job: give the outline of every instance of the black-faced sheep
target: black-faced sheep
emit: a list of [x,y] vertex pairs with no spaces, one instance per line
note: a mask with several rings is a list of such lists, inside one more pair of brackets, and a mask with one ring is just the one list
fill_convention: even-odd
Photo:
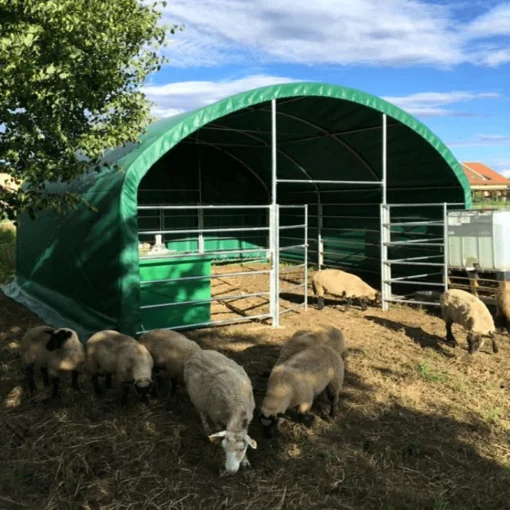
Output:
[[309,425],[314,421],[314,416],[309,412],[316,397],[326,389],[330,403],[330,418],[335,416],[340,392],[343,386],[344,374],[344,360],[337,350],[327,345],[316,345],[307,348],[274,367],[269,379],[266,393],[260,411],[260,420],[264,428],[264,436],[269,439],[278,430],[281,419],[288,418]]
[[371,301],[377,304],[380,298],[380,293],[374,289],[357,276],[337,269],[325,269],[315,273],[312,279],[312,286],[314,293],[317,298],[318,309],[321,310],[324,306],[324,294],[330,294],[347,300],[345,310],[347,312],[353,299],[357,299],[363,311],[366,311],[366,301]]
[[[229,473],[236,473],[240,466],[246,467],[250,465],[246,453],[248,447],[256,449],[257,443],[246,433],[252,420],[255,406],[251,381],[243,368],[235,362],[218,352],[211,350],[201,350],[186,361],[184,369],[184,379],[189,396],[200,416],[204,431],[212,442],[221,439],[221,443],[226,455],[225,468]],[[207,419],[211,420],[216,430],[213,434]]]
[[147,402],[149,393],[152,383],[153,360],[148,350],[133,338],[112,330],[105,330],[97,333],[90,337],[86,346],[88,368],[92,375],[92,382],[97,395],[101,392],[98,380],[100,371],[104,371],[106,375],[105,388],[111,388],[111,378],[115,373],[121,383],[121,405],[126,405],[130,386],[133,384],[142,401]]
[[471,355],[483,345],[484,337],[489,336],[492,342],[492,348],[494,353],[498,353],[498,347],[494,337],[495,329],[494,320],[487,307],[479,298],[466,291],[458,289],[451,289],[442,294],[440,300],[442,314],[446,325],[446,341],[454,345],[458,345],[452,331],[453,324],[456,323],[464,327],[468,332],[467,340],[468,342],[468,351]]
[[171,379],[171,396],[175,395],[178,382],[184,382],[184,365],[187,359],[202,349],[197,343],[178,332],[164,329],[159,329],[146,332],[139,338],[139,342],[147,348],[153,358],[154,364],[154,375],[153,379],[156,384],[154,386],[159,388],[161,380],[161,374],[160,370],[165,370]]
[[25,380],[31,394],[35,390],[34,371],[35,366],[40,367],[45,387],[53,385],[52,396],[56,398],[59,394],[60,372],[72,372],[72,388],[79,391],[78,381],[79,369],[85,361],[85,350],[75,331],[67,328],[56,328],[45,326],[41,326],[29,330],[21,340],[20,350],[25,372]]

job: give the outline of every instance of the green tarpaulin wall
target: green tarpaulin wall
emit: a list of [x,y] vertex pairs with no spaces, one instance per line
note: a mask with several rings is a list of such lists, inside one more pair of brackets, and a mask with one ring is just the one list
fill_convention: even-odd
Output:
[[[388,174],[387,198],[389,203],[460,202],[471,207],[470,189],[460,165],[446,146],[425,126],[405,112],[381,99],[354,89],[318,83],[289,83],[256,89],[230,97],[198,110],[155,122],[137,144],[110,151],[104,162],[116,162],[123,171],[106,170],[98,174],[91,172],[72,184],[50,184],[51,192],[79,192],[97,211],[84,206],[64,217],[44,212],[34,222],[24,215],[19,219],[16,279],[2,291],[36,313],[49,325],[74,327],[85,338],[95,331],[110,327],[132,335],[141,328],[140,281],[138,251],[138,227],[151,228],[150,218],[138,219],[137,204],[180,203],[197,203],[198,179],[201,175],[201,201],[205,204],[267,204],[270,200],[271,178],[271,99],[277,99],[278,178],[355,181],[380,181],[382,174],[382,112],[388,116],[387,166]],[[311,263],[313,259],[318,197],[323,204],[326,264],[338,264],[377,280],[379,272],[379,205],[382,193],[377,186],[292,184],[281,183],[278,187],[278,203],[283,204],[310,203]],[[218,246],[257,246],[263,244],[261,237],[248,236],[208,240]],[[167,213],[165,228],[192,226],[186,219]],[[255,225],[264,225],[268,218],[246,212],[246,216],[237,221]],[[231,226],[227,218],[210,219],[208,226]],[[195,247],[192,240],[180,243],[183,250]],[[292,218],[282,217],[282,222],[293,222]]]

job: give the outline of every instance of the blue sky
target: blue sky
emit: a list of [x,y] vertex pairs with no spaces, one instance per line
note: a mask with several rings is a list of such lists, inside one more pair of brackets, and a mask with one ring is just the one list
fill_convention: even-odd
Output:
[[161,117],[196,108],[250,88],[281,82],[314,80],[353,87],[385,98],[416,116],[445,141],[460,161],[480,161],[510,176],[510,1],[486,0],[431,1],[421,0],[192,0],[170,0],[163,11],[163,22],[186,24],[185,31],[174,34],[166,51],[171,62],[150,79],[144,92],[155,102],[154,113]]

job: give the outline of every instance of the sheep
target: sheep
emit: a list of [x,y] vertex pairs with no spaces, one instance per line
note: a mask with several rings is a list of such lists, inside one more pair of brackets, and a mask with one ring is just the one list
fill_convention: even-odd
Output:
[[[251,381],[243,368],[234,361],[214,350],[200,350],[187,360],[184,366],[184,378],[186,387],[191,400],[199,414],[205,434],[209,437],[211,443],[220,440],[226,455],[225,466],[226,471],[232,474],[236,473],[240,466],[250,467],[246,452],[248,447],[256,449],[257,445],[256,441],[250,438],[247,432],[249,425],[252,421],[255,405]],[[213,434],[208,419],[212,421],[216,430]]]
[[164,329],[156,329],[143,334],[138,340],[141,344],[145,346],[152,356],[154,363],[154,369],[153,379],[159,389],[161,378],[161,369],[166,370],[171,378],[171,396],[175,395],[177,388],[177,384],[184,381],[184,362],[201,349],[197,343],[178,332]]
[[78,385],[79,369],[85,361],[85,349],[78,336],[74,330],[66,328],[55,328],[47,326],[39,326],[28,331],[21,340],[20,350],[25,373],[25,379],[30,393],[35,392],[34,366],[40,366],[43,382],[46,387],[53,385],[52,398],[59,398],[60,372],[72,372],[72,388],[77,391],[81,390]]
[[492,348],[494,353],[498,353],[498,347],[494,337],[495,329],[494,320],[487,307],[479,298],[470,293],[460,289],[451,289],[441,294],[440,302],[442,314],[446,325],[446,341],[456,346],[458,344],[452,332],[452,327],[454,323],[461,324],[468,332],[467,340],[468,342],[468,352],[472,354],[483,345],[484,337],[489,336],[492,342]]
[[92,375],[92,381],[96,394],[101,394],[101,389],[98,381],[99,373],[102,369],[106,374],[105,389],[111,389],[111,376],[116,373],[121,383],[121,406],[127,405],[127,397],[131,383],[134,383],[135,389],[142,402],[147,402],[149,391],[152,385],[152,378],[153,360],[147,348],[131,337],[112,330],[105,330],[96,333],[89,338],[86,347],[88,368]]
[[271,438],[278,429],[282,418],[289,418],[309,426],[313,423],[315,417],[310,412],[314,399],[326,389],[331,405],[329,415],[333,419],[336,415],[336,409],[343,384],[345,370],[343,356],[331,345],[319,344],[307,348],[274,367],[269,379],[267,388],[260,411],[260,421],[264,429],[264,437]]
[[367,309],[365,301],[370,300],[378,304],[381,293],[374,289],[357,276],[337,269],[326,269],[315,273],[312,279],[312,286],[314,293],[317,298],[318,310],[324,309],[324,294],[328,293],[348,300],[344,311],[348,311],[353,298],[357,298],[363,311]]
[[[343,333],[335,327],[331,327],[326,331],[318,331],[314,332],[309,330],[300,330],[294,333],[289,340],[284,343],[280,350],[279,356],[275,366],[279,365],[296,354],[310,347],[321,344],[327,344],[334,348],[344,359],[348,356],[348,352]],[[263,377],[269,377],[271,372],[269,371],[262,373]]]
[[510,334],[510,281],[499,281],[499,288],[496,297],[497,310],[496,313],[496,318],[502,319],[506,330]]

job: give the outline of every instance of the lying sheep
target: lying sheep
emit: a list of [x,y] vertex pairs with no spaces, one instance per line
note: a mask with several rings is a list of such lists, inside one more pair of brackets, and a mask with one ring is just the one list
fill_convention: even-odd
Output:
[[85,350],[75,331],[67,328],[56,328],[45,326],[41,326],[29,330],[24,336],[21,341],[20,351],[25,373],[25,380],[31,393],[36,390],[34,378],[34,366],[40,367],[45,387],[50,385],[50,381],[53,386],[52,397],[59,397],[60,372],[72,372],[72,389],[79,391],[78,380],[79,374],[78,370],[85,361]]
[[139,342],[147,348],[153,358],[154,364],[154,375],[153,380],[157,383],[154,385],[159,388],[161,380],[161,374],[160,370],[165,370],[171,378],[171,396],[174,396],[177,389],[177,384],[184,381],[184,363],[194,354],[201,350],[200,346],[197,343],[178,332],[164,329],[160,329],[146,332],[139,338]]
[[133,338],[112,330],[105,330],[97,333],[90,337],[86,346],[88,368],[92,375],[92,382],[97,395],[101,392],[98,380],[100,370],[104,371],[106,375],[105,389],[111,388],[111,376],[116,373],[121,383],[121,405],[126,405],[130,385],[134,383],[135,388],[143,403],[148,401],[148,393],[152,384],[152,378],[153,360],[148,350]]
[[[334,348],[344,359],[348,356],[348,352],[343,333],[335,327],[331,327],[326,331],[320,331],[300,330],[294,333],[289,340],[286,341],[281,348],[278,359],[275,365],[276,366],[284,362],[293,356],[309,347],[327,344]],[[261,375],[268,378],[271,372],[269,370]]]
[[494,320],[487,307],[479,298],[466,291],[458,289],[451,289],[442,294],[440,300],[442,314],[446,325],[446,341],[454,345],[458,345],[452,331],[452,327],[454,323],[461,324],[468,332],[467,340],[468,342],[468,352],[472,354],[483,345],[484,337],[487,336],[491,338],[493,352],[498,353],[498,347],[494,337],[495,329]]
[[377,304],[379,301],[380,293],[374,289],[357,276],[337,269],[326,269],[315,273],[312,279],[312,286],[315,296],[317,296],[318,309],[322,310],[324,306],[324,294],[330,294],[347,299],[345,311],[348,311],[353,299],[357,299],[363,311],[367,309],[365,301],[370,300]]
[[274,367],[269,379],[266,393],[260,410],[260,420],[264,428],[264,434],[266,438],[272,437],[283,418],[289,418],[309,426],[314,421],[314,416],[310,412],[314,399],[326,389],[330,403],[330,417],[334,418],[336,414],[336,409],[343,384],[345,370],[342,355],[334,348],[329,345],[321,344],[307,348]]
[[[250,380],[244,369],[234,361],[213,350],[200,350],[185,363],[184,370],[184,378],[187,390],[192,402],[199,413],[204,431],[213,442],[223,437],[221,443],[226,455],[225,468],[229,473],[236,473],[240,465],[246,467],[250,466],[246,453],[248,446],[256,450],[257,444],[247,433],[248,426],[252,420],[255,406],[252,387]],[[213,434],[207,419],[210,419],[218,432]]]

